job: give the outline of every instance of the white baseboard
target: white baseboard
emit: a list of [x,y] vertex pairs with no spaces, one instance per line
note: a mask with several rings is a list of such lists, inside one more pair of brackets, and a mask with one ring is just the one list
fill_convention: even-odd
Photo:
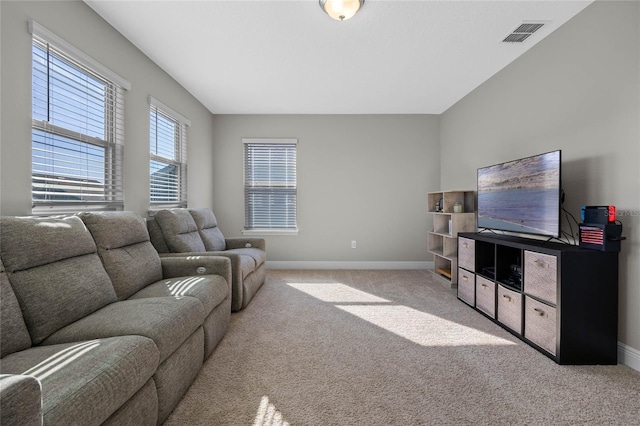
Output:
[[618,363],[623,364],[637,371],[640,371],[640,351],[624,344],[618,341]]
[[361,269],[384,269],[388,270],[401,269],[433,269],[434,265],[433,261],[342,261],[267,261],[266,265],[268,269]]

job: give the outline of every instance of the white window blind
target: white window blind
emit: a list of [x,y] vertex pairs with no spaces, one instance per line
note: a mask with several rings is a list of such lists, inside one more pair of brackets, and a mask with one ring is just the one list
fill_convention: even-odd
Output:
[[297,139],[243,139],[244,145],[244,184],[245,206],[245,230],[270,230],[293,231],[297,230],[297,219],[296,215],[297,193],[296,165]]
[[84,55],[34,22],[30,22],[29,27],[33,34],[32,45],[32,199],[34,210],[76,210],[85,208],[108,209],[122,209],[124,204],[123,177],[124,105],[124,86],[111,81],[110,76],[128,88],[128,83],[100,66],[100,72],[96,71],[94,61],[83,61]]
[[187,127],[191,122],[155,99],[150,96],[150,199],[153,207],[187,207]]

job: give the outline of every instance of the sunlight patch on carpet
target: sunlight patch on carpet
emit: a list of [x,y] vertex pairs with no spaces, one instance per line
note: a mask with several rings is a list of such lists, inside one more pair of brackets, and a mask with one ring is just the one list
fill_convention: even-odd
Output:
[[336,307],[417,344],[424,346],[473,346],[482,345],[487,346],[510,345],[516,345],[516,343],[495,336],[470,327],[459,324],[406,306],[398,305],[337,305]]
[[390,301],[353,288],[341,283],[286,283],[290,286],[325,302],[334,303],[389,303]]
[[274,404],[270,402],[268,396],[263,396],[257,411],[256,416],[253,423],[253,426],[289,426],[288,422],[284,420],[282,415],[276,408]]
[[515,345],[516,343],[464,325],[402,305],[393,304],[388,300],[337,282],[325,282],[321,283],[287,283],[289,286],[325,302],[333,304],[337,308],[349,313],[408,340],[423,346],[471,346],[484,345],[488,346],[509,345]]

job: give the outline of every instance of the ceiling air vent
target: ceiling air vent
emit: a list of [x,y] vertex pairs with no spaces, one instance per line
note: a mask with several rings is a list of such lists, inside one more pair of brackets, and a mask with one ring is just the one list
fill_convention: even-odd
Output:
[[511,33],[507,37],[502,40],[502,42],[509,43],[520,43],[526,40],[526,39],[545,24],[539,22],[537,23],[523,23],[519,26]]

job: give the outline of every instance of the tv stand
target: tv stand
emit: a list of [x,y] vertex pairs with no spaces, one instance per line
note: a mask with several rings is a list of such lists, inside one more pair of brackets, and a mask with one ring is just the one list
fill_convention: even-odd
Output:
[[617,364],[617,342],[618,254],[580,248],[573,245],[484,232],[486,233],[459,233],[458,238],[458,298],[559,364]]

